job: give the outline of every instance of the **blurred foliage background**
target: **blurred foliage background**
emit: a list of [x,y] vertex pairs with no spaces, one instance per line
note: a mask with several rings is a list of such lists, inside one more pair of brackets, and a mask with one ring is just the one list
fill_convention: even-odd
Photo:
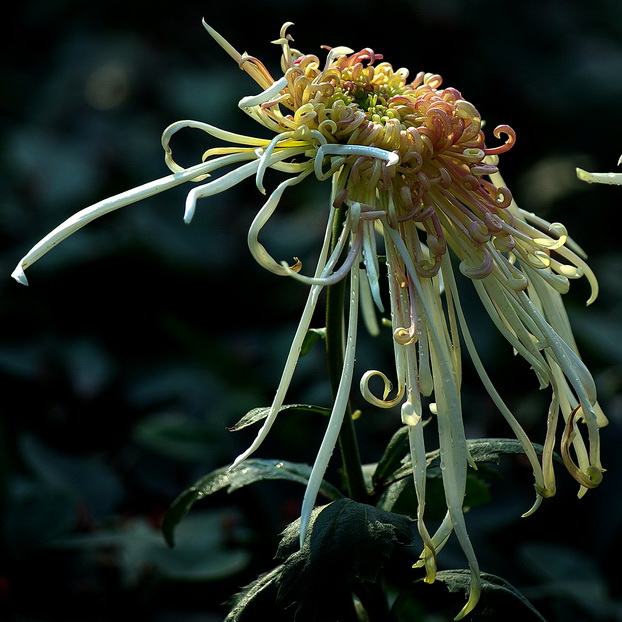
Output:
[[[263,199],[251,181],[202,203],[191,226],[182,224],[184,187],[116,212],[76,234],[29,271],[30,288],[19,287],[8,275],[33,243],[72,213],[105,197],[167,174],[159,142],[162,129],[175,120],[192,117],[238,132],[261,133],[237,107],[238,100],[258,88],[207,35],[200,22],[204,18],[238,48],[260,58],[278,74],[278,48],[271,44],[283,22],[294,21],[295,48],[322,55],[321,45],[372,48],[395,66],[438,73],[478,107],[490,128],[505,122],[517,130],[517,146],[502,157],[501,170],[520,205],[552,221],[560,219],[588,253],[603,288],[596,304],[586,310],[587,284],[576,281],[566,298],[580,348],[595,375],[611,426],[603,431],[603,462],[608,471],[602,485],[578,501],[574,482],[559,468],[560,492],[529,519],[518,519],[532,502],[531,476],[521,461],[502,463],[488,503],[473,509],[469,522],[482,568],[514,583],[551,620],[622,620],[619,557],[622,553],[621,385],[622,381],[622,258],[617,227],[622,188],[585,185],[575,179],[575,167],[612,172],[622,149],[622,4],[617,0],[528,0],[524,2],[469,0],[256,1],[248,5],[203,2],[28,0],[5,23],[13,39],[0,64],[3,175],[0,179],[0,361],[1,429],[0,620],[105,621],[124,616],[152,622],[222,621],[228,596],[271,566],[279,531],[297,516],[303,489],[270,482],[198,506],[181,526],[176,549],[167,549],[158,530],[162,514],[178,493],[208,471],[228,463],[246,447],[254,431],[226,432],[248,409],[270,403],[306,292],[303,285],[263,272],[246,248],[246,230]],[[543,440],[547,395],[466,298],[481,353],[502,392],[537,442]],[[328,186],[308,182],[286,196],[264,240],[275,256],[312,258],[325,224]],[[311,417],[282,418],[259,455],[309,463],[313,457],[324,427]],[[471,435],[510,436],[467,364],[465,374],[465,403]],[[288,402],[330,403],[321,349],[316,347],[301,363]],[[375,462],[398,423],[398,415],[364,407],[358,426],[363,460]],[[189,131],[174,143],[178,161],[192,165],[212,142]],[[359,356],[360,365],[390,370],[389,345],[365,340]],[[448,568],[465,565],[459,552],[448,547],[439,560]]]

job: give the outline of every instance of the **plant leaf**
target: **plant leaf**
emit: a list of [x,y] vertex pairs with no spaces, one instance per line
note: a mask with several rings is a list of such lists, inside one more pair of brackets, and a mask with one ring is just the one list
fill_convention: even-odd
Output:
[[413,529],[414,521],[406,516],[380,510],[372,506],[355,502],[345,497],[314,511],[310,527],[301,550],[298,544],[300,521],[295,521],[285,530],[276,557],[286,558],[278,579],[278,602],[283,608],[296,604],[296,621],[313,621],[331,622],[344,619],[344,613],[352,609],[351,591],[354,583],[371,582],[376,580],[382,566],[392,554],[396,547],[412,545],[414,536]]
[[[412,467],[406,453],[398,465],[398,459],[400,445],[396,442],[396,451],[386,461],[381,472],[382,479],[375,477],[375,484],[379,489],[379,498],[376,504],[379,508],[391,511],[400,511],[407,514],[416,513],[416,498],[410,493],[414,485],[412,478]],[[519,440],[490,438],[492,439],[473,439],[466,441],[469,451],[474,462],[479,464],[494,463],[498,464],[502,455],[512,455],[525,454]],[[444,497],[440,475],[440,453],[439,449],[426,453],[427,475],[429,482],[427,497],[429,515],[435,515],[434,508],[439,510],[441,519],[445,512]],[[469,470],[467,478],[467,491],[465,501],[465,506],[472,507],[489,501],[489,481],[495,472],[482,466],[476,470]],[[542,445],[533,444],[536,453],[541,454]],[[391,466],[398,467],[391,472]],[[389,454],[388,449],[384,456]]]
[[277,581],[282,570],[282,565],[262,575],[245,587],[237,594],[232,598],[232,606],[224,622],[241,622],[245,620],[249,620],[253,621],[262,619],[275,620],[274,612],[277,592]]
[[300,355],[303,356],[307,354],[311,349],[318,339],[326,339],[326,328],[321,328],[317,329],[311,328],[307,331],[301,347]]
[[[195,484],[181,493],[172,503],[163,521],[162,529],[165,539],[171,547],[174,543],[174,530],[178,523],[196,502],[214,493],[224,489],[229,493],[256,482],[266,480],[284,480],[307,485],[311,469],[309,465],[278,460],[249,459],[232,468],[224,467],[216,470],[199,479]],[[341,492],[327,482],[323,482],[320,491],[323,495],[332,500],[337,499],[343,496]]]
[[[479,606],[482,610],[487,609],[498,612],[496,615],[501,617],[509,622],[513,620],[524,622],[534,621],[545,622],[544,618],[518,590],[508,582],[500,577],[487,573],[482,573],[482,593]],[[441,571],[437,573],[436,580],[445,584],[450,592],[462,591],[467,596],[470,588],[470,571],[463,569]],[[486,616],[490,619],[500,619],[497,617]]]
[[[268,415],[270,411],[270,407],[259,407],[251,410],[245,415],[233,426],[228,428],[229,431],[237,431],[252,425],[265,419]],[[295,411],[316,413],[329,417],[332,409],[313,405],[299,404],[283,405],[279,410],[279,413],[286,411]]]
[[[471,439],[467,440],[467,448],[472,458],[475,463],[482,463],[489,462],[498,464],[502,455],[517,455],[524,454],[523,448],[519,441],[515,439],[491,438],[484,439]],[[409,461],[394,471],[391,477],[387,477],[387,484],[410,475],[412,467]],[[432,467],[438,465],[440,460],[440,451],[439,449],[426,453],[426,459],[428,467]],[[542,454],[543,449],[542,445],[534,443],[533,446],[538,455]]]
[[403,426],[396,432],[390,440],[383,455],[377,465],[372,477],[372,481],[374,485],[380,484],[402,465],[409,451],[408,438],[408,426]]
[[[445,620],[444,613],[455,614],[464,603],[460,593],[468,596],[471,580],[470,571],[461,569],[438,571],[435,583],[431,585],[423,583],[423,579],[418,580],[398,595],[392,607],[390,619],[394,622],[409,622],[414,619],[427,619],[426,612]],[[500,620],[507,622],[546,622],[546,620],[516,588],[500,577],[486,573],[481,573],[482,587],[480,600],[477,606],[469,615],[468,619],[473,622],[493,622]]]

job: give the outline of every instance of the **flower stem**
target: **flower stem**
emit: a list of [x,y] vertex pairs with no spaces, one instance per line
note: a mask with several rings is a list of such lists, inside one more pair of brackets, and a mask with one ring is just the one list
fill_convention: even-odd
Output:
[[[344,342],[345,338],[344,313],[344,305],[347,279],[343,279],[327,288],[326,311],[326,348],[328,369],[332,392],[336,395],[342,372],[344,360]],[[355,501],[365,501],[369,495],[365,484],[357,441],[354,428],[351,407],[348,405],[339,436],[339,445],[341,454],[345,484],[348,496]],[[332,239],[334,244],[339,237],[343,224],[347,208],[341,207],[335,211],[332,225],[333,229]],[[359,269],[356,265],[353,269]]]

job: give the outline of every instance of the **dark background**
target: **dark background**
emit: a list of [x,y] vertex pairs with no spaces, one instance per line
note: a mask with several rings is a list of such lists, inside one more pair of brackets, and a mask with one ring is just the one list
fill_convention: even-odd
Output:
[[[202,504],[187,519],[177,552],[167,551],[157,530],[163,513],[178,493],[208,471],[229,463],[251,440],[253,431],[226,432],[250,408],[270,403],[307,288],[267,273],[254,263],[246,246],[246,231],[262,200],[251,179],[227,193],[202,201],[192,225],[183,225],[184,186],[113,214],[81,231],[28,271],[30,288],[19,287],[8,275],[33,243],[72,213],[105,197],[167,174],[159,143],[161,131],[172,121],[191,117],[235,131],[265,136],[237,107],[238,99],[259,89],[208,36],[200,23],[203,17],[238,49],[259,57],[278,75],[278,48],[270,43],[289,20],[297,49],[322,56],[321,45],[372,48],[395,66],[438,73],[478,107],[490,128],[506,122],[518,133],[517,146],[502,157],[501,170],[520,205],[552,221],[561,220],[588,254],[601,283],[601,297],[586,311],[586,281],[575,282],[566,299],[580,348],[597,381],[610,426],[603,431],[604,483],[579,502],[573,481],[559,468],[560,492],[529,519],[518,519],[532,502],[529,471],[503,466],[490,503],[474,509],[469,523],[483,569],[514,582],[550,620],[622,620],[619,564],[622,508],[620,444],[622,360],[622,260],[618,227],[622,188],[590,186],[576,180],[574,167],[613,172],[622,148],[622,4],[617,0],[483,1],[479,0],[346,1],[223,3],[29,1],[5,20],[5,50],[0,68],[1,107],[0,249],[0,370],[2,522],[0,526],[0,619],[108,621],[122,615],[148,621],[222,620],[225,599],[271,565],[279,531],[297,516],[303,489],[270,483]],[[543,440],[547,396],[467,299],[481,352],[500,389],[537,442]],[[312,255],[325,226],[327,186],[310,182],[287,195],[263,240],[276,256]],[[281,420],[258,455],[311,462],[324,427],[303,416]],[[466,365],[464,411],[473,435],[511,436]],[[289,400],[329,404],[321,347],[301,361]],[[375,462],[398,423],[398,415],[369,410],[358,425],[363,460]],[[213,141],[188,131],[174,145],[179,162],[190,166]],[[389,370],[388,349],[364,341],[359,364]],[[450,548],[440,556],[441,563],[461,568],[465,560]]]

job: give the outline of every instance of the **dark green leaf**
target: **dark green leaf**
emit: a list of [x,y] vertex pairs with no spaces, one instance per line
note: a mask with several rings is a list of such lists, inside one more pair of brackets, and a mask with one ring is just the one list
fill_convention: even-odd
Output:
[[311,349],[318,339],[326,339],[326,328],[315,329],[311,328],[307,332],[303,341],[300,354],[302,356],[306,355]]
[[[259,407],[251,410],[245,415],[233,426],[229,428],[229,431],[237,431],[263,420],[267,417],[270,411],[270,407]],[[318,406],[301,404],[283,405],[279,410],[279,413],[286,411],[295,411],[320,414],[328,417],[331,413],[331,409]]]
[[232,599],[232,606],[224,622],[242,622],[246,620],[253,622],[256,620],[264,619],[275,622],[275,608],[277,589],[277,581],[282,570],[282,564],[269,572],[264,574],[247,586]]
[[384,454],[378,463],[372,479],[374,485],[381,483],[401,466],[409,451],[408,438],[408,426],[403,426],[395,433],[389,442]]
[[[480,601],[478,605],[477,613],[473,616],[472,620],[496,620],[500,617],[509,622],[514,620],[524,622],[532,621],[545,622],[544,618],[522,594],[508,582],[497,576],[486,573],[481,574],[482,586]],[[470,588],[470,571],[460,569],[437,572],[436,580],[445,584],[450,592],[462,592],[467,596]]]
[[[444,614],[455,616],[465,603],[470,587],[471,576],[469,570],[459,570],[438,571],[435,583],[430,585],[418,580],[397,596],[391,611],[391,621],[396,622],[410,622],[417,619],[422,620],[428,619],[425,613],[438,615],[440,619],[445,619]],[[482,583],[481,596],[477,606],[469,615],[467,619],[471,622],[495,622],[499,620],[506,622],[547,622],[544,618],[520,592],[505,580],[494,575],[481,573]]]
[[378,508],[388,511],[396,511],[398,502],[406,491],[412,492],[410,503],[410,509],[400,507],[402,513],[415,515],[417,506],[417,501],[414,495],[414,485],[412,477],[403,477],[385,487],[376,504]]
[[[466,441],[470,452],[475,463],[480,465],[477,470],[470,469],[467,475],[467,487],[464,505],[470,508],[490,501],[489,485],[491,480],[495,477],[495,471],[486,467],[486,463],[498,463],[502,455],[515,454],[524,454],[523,448],[516,439],[475,439]],[[391,473],[390,468],[390,461],[386,461],[382,474],[384,479],[376,479],[376,485],[382,489],[376,505],[380,508],[412,515],[416,512],[416,499],[412,491],[413,487],[411,462],[404,462]],[[426,454],[428,484],[426,496],[428,515],[440,519],[446,511],[440,466],[440,450],[435,450]],[[543,446],[534,444],[535,451],[540,454]],[[397,465],[397,450],[392,458],[392,464]]]
[[[469,450],[473,459],[476,463],[483,462],[489,462],[498,463],[500,459],[503,455],[518,455],[526,453],[520,443],[517,439],[491,438],[487,439],[474,439],[467,441]],[[543,445],[533,443],[532,445],[537,454],[540,456],[543,450]]]
[[[482,463],[489,462],[498,464],[502,455],[519,455],[525,453],[523,448],[519,441],[515,439],[489,438],[485,439],[473,439],[467,440],[467,446],[474,463]],[[411,464],[408,462],[399,467],[387,481],[391,482],[411,475]],[[426,459],[428,467],[433,467],[440,464],[440,450],[437,449],[426,454]],[[539,456],[543,449],[542,445],[533,443],[533,448]]]
[[[174,531],[177,524],[196,502],[207,496],[224,489],[229,493],[256,482],[266,480],[284,480],[307,485],[311,469],[309,465],[276,460],[249,459],[232,468],[226,467],[218,469],[200,479],[192,486],[180,494],[171,505],[164,519],[162,528],[165,539],[172,546],[174,542]],[[329,484],[324,481],[319,491],[329,499],[338,499],[343,495]]]
[[343,498],[315,511],[301,550],[298,545],[300,522],[292,523],[285,531],[277,553],[280,558],[287,557],[278,580],[279,591],[278,596],[281,606],[285,607],[295,603],[297,608],[297,620],[320,620],[327,622],[343,619],[344,612],[352,609],[351,587],[354,582],[375,582],[382,566],[392,554],[396,546],[410,546],[413,542],[413,521],[405,516],[388,512]]

